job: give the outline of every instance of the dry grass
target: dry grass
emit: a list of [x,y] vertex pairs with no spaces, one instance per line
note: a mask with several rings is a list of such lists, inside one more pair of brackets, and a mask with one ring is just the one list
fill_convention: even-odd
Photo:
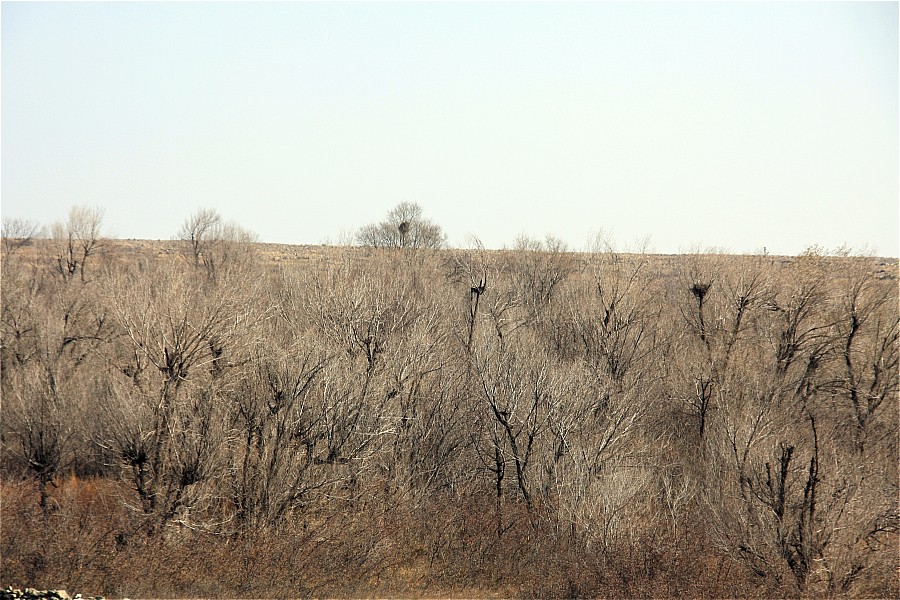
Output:
[[[376,261],[392,251],[356,247],[321,245],[299,245],[260,243],[254,245],[262,265],[278,265],[285,268],[316,268],[329,264],[338,264],[349,259],[365,263]],[[100,254],[121,263],[133,263],[139,260],[163,260],[182,256],[185,250],[184,241],[170,240],[111,239],[102,241]],[[682,272],[697,255],[647,254],[624,254],[620,255],[627,260],[649,261],[649,269],[659,277],[670,278]],[[878,257],[853,258],[834,256],[824,258],[827,268],[838,273],[849,261],[863,261],[878,279],[897,280],[900,275],[898,258]],[[16,253],[30,263],[40,263],[40,256],[45,253],[49,242],[37,239],[22,248]],[[782,269],[791,265],[796,261],[796,257],[769,255],[763,259],[773,268]],[[752,257],[738,254],[707,255],[725,263],[739,264]],[[456,253],[470,254],[476,251],[458,250],[425,251],[440,260],[446,260]],[[499,263],[516,254],[515,250],[488,250],[487,254]],[[576,261],[576,271],[582,271],[591,254],[575,252],[567,255]]]
[[113,597],[368,597],[453,598],[691,597],[700,598],[745,597],[766,598],[783,591],[761,585],[704,548],[701,529],[696,529],[693,544],[680,550],[679,557],[642,547],[625,547],[611,553],[595,553],[560,540],[536,521],[497,541],[474,501],[470,506],[434,506],[449,527],[439,530],[429,525],[438,513],[405,513],[392,516],[391,523],[370,523],[372,511],[344,512],[313,535],[287,527],[274,531],[258,531],[235,538],[175,528],[163,537],[148,538],[141,530],[141,517],[124,509],[121,500],[130,490],[105,478],[83,480],[70,476],[59,482],[53,494],[53,509],[46,515],[37,510],[36,491],[29,482],[4,481],[0,487],[4,521],[0,533],[0,583],[4,587],[66,588],[72,593]]

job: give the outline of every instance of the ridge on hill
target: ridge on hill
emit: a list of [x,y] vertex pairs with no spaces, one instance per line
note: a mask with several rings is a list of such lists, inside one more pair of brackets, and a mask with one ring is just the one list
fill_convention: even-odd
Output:
[[[290,244],[259,242],[248,242],[262,264],[292,266],[325,264],[350,258],[360,260],[412,252],[419,256],[428,256],[437,261],[450,259],[454,256],[477,253],[498,260],[521,251],[513,249],[466,249],[448,248],[440,250],[418,249],[414,250],[380,249],[358,246],[315,244]],[[719,260],[737,262],[762,259],[774,267],[784,267],[793,263],[798,256],[715,253],[693,253],[671,254],[617,252],[618,256],[625,259],[649,261],[649,267],[661,276],[671,275],[681,270],[691,260],[701,257],[715,257]],[[189,251],[184,241],[177,240],[124,239],[110,238],[101,240],[98,253],[117,260],[143,258],[147,260],[187,256]],[[821,258],[839,271],[842,264],[868,262],[872,272],[877,279],[897,280],[900,276],[900,259],[894,257],[825,255]],[[34,239],[17,251],[25,260],[38,261],[43,253],[52,252],[49,239]],[[564,254],[575,262],[576,270],[586,265],[595,254],[585,251],[571,251]]]

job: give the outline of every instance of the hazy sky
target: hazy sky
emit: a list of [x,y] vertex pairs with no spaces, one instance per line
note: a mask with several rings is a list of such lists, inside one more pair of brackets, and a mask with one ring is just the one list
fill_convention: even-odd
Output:
[[415,201],[448,233],[451,245],[462,245],[470,232],[490,247],[510,246],[518,235],[556,235],[577,249],[602,228],[623,244],[647,236],[658,253],[716,246],[738,252],[767,248],[770,253],[796,254],[809,245],[866,247],[883,255],[898,256],[900,165],[898,3],[26,3],[2,2],[2,215],[48,222],[63,218],[74,203],[105,207],[108,233],[127,238],[171,238],[196,207],[212,207],[273,243],[318,243],[382,218],[399,201]]

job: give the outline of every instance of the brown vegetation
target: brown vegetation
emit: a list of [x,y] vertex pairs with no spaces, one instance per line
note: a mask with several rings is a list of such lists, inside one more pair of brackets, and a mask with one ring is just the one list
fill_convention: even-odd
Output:
[[54,239],[5,244],[2,267],[2,504],[0,586],[61,587],[110,596],[298,597],[303,596],[649,597],[898,596],[898,261],[807,253],[799,257],[618,254],[610,248],[574,255],[559,240],[519,240],[511,251],[345,248],[273,246],[254,242],[251,235],[199,213],[185,224],[178,242],[100,241],[93,213],[75,212]]

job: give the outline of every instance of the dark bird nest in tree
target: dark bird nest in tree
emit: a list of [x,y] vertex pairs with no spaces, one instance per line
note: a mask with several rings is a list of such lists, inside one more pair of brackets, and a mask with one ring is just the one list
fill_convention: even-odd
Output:
[[712,284],[710,283],[694,283],[690,289],[691,293],[700,301],[702,302],[709,290]]

